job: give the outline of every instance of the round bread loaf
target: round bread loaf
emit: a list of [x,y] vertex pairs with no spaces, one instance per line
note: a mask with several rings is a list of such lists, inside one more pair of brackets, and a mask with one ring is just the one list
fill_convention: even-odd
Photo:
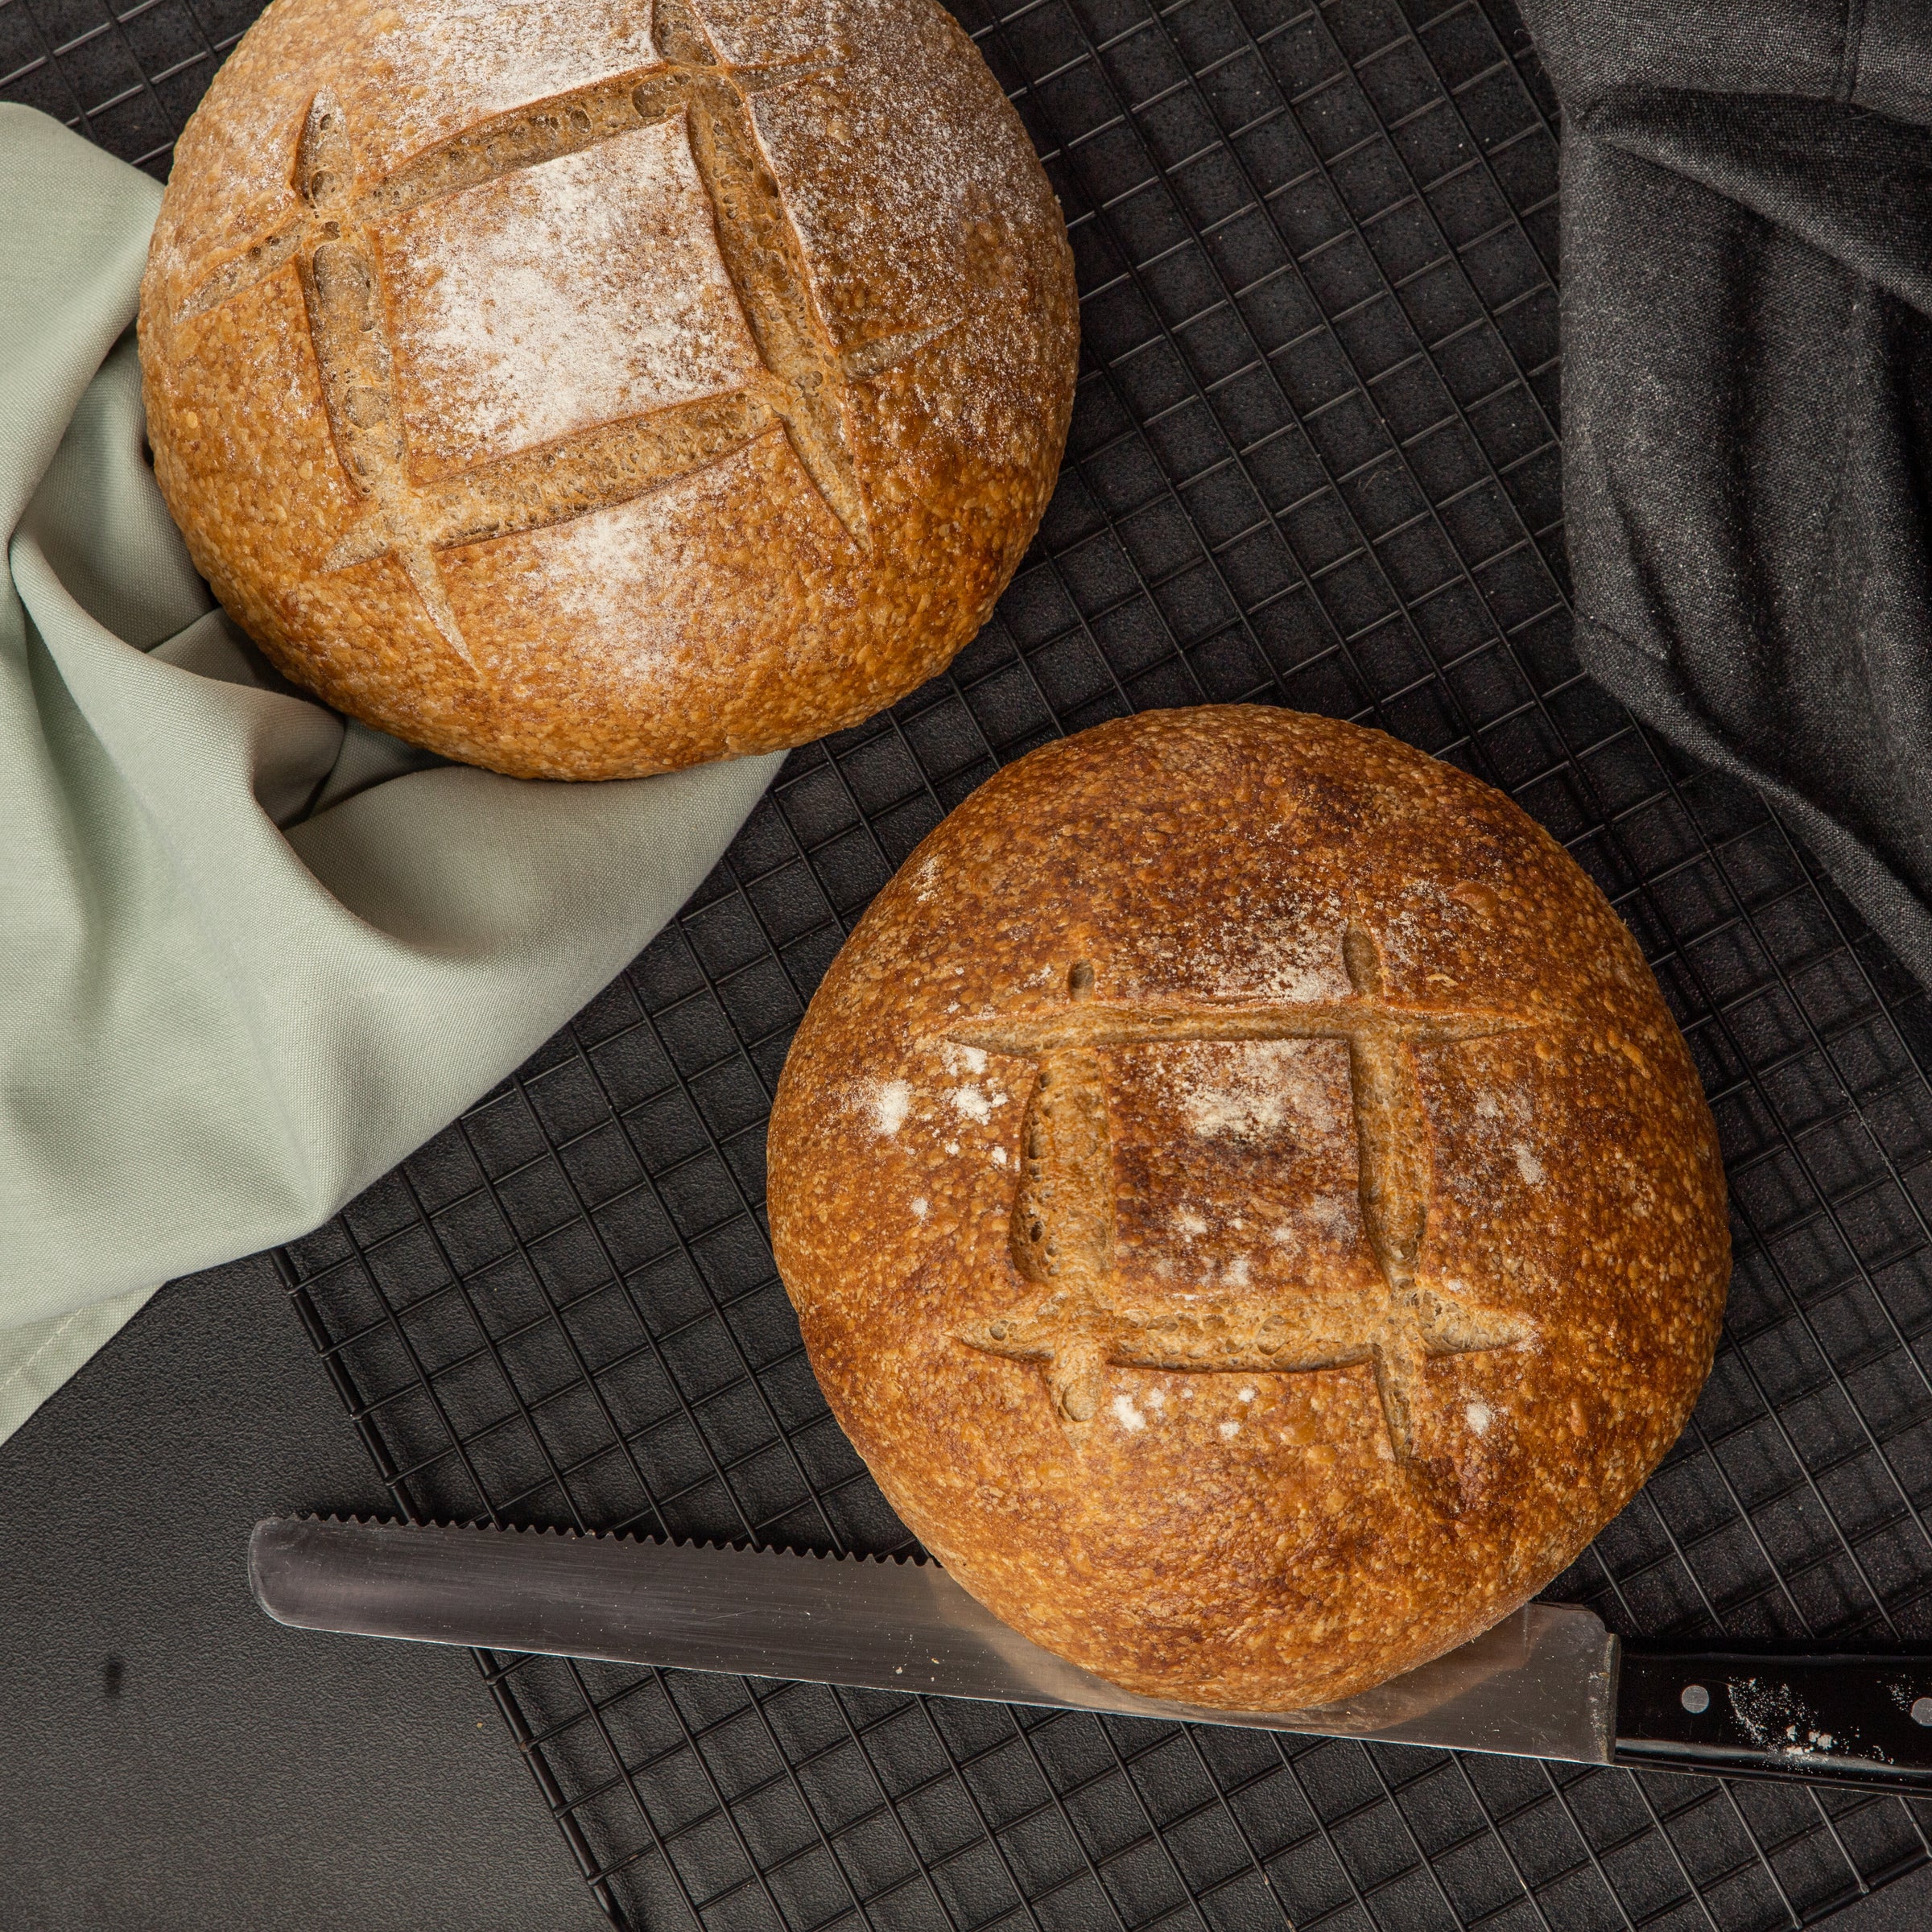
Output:
[[968,1591],[1027,1637],[1133,1691],[1226,1709],[1286,1710],[1345,1698],[1474,1637],[1551,1579],[1628,1500],[1679,1434],[1711,1364],[1729,1269],[1724,1188],[1713,1124],[1686,1048],[1629,933],[1566,852],[1497,791],[1377,733],[1280,710],[1228,706],[1136,716],[1038,749],[985,784],[924,841],[865,914],[813,1000],[785,1066],[770,1128],[769,1203],[777,1260],[830,1406],[904,1520]]
[[861,719],[934,675],[982,623],[1043,513],[1067,432],[1078,346],[1073,270],[1059,208],[1022,127],[974,47],[933,0],[275,0],[223,67],[180,142],[141,291],[140,343],[155,473],[194,559],[226,606],[282,670],[345,712],[447,755],[522,776],[622,777],[796,744]]

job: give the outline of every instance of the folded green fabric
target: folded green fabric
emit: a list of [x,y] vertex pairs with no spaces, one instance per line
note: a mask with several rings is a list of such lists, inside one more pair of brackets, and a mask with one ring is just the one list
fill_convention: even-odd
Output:
[[0,518],[10,535],[0,623],[0,1439],[169,1279],[295,1236],[318,1224],[490,1088],[624,967],[708,873],[777,768],[771,757],[625,783],[576,786],[521,782],[438,762],[287,691],[208,597],[146,467],[132,319],[158,187],[33,110],[0,105]]

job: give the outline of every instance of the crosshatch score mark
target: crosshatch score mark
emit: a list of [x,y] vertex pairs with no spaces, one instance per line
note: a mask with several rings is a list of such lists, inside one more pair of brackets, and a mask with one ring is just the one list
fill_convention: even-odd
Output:
[[[1418,1278],[1433,1174],[1414,1053],[1533,1029],[1542,1019],[1509,1012],[1403,1004],[1386,997],[1380,946],[1365,927],[1349,924],[1342,940],[1352,997],[1299,1002],[1117,1001],[1096,997],[1092,964],[1077,963],[1068,975],[1067,1003],[953,1029],[952,1043],[1035,1061],[1037,1069],[1022,1120],[1019,1179],[1010,1219],[1010,1253],[1020,1275],[1049,1290],[1044,1301],[970,1328],[956,1338],[972,1348],[1039,1366],[1059,1417],[1077,1426],[1095,1416],[1108,1366],[1183,1372],[1302,1372],[1371,1363],[1390,1444],[1399,1466],[1420,1476],[1415,1416],[1428,1359],[1507,1348],[1530,1338],[1526,1321]],[[1216,1302],[1212,1308],[1128,1307],[1115,1274],[1113,1154],[1101,1052],[1159,1043],[1246,1042],[1337,1039],[1348,1046],[1362,1224],[1382,1284],[1379,1296],[1294,1304],[1264,1290]]]
[[[850,386],[884,374],[957,326],[957,318],[840,350],[818,309],[802,241],[759,144],[748,104],[758,93],[832,72],[830,56],[740,65],[724,59],[687,0],[655,0],[651,30],[658,62],[481,122],[357,192],[348,128],[341,109],[325,91],[315,97],[296,143],[293,177],[303,213],[213,271],[183,305],[183,320],[207,313],[294,262],[300,275],[328,419],[341,459],[365,506],[324,562],[331,572],[391,555],[403,569],[441,637],[473,669],[478,669],[449,602],[436,552],[548,526],[631,499],[736,452],[775,428],[782,429],[815,489],[857,546],[870,547],[867,511],[847,428]],[[420,486],[411,482],[369,224],[628,132],[680,118],[712,213],[718,250],[762,364],[752,383],[588,429]]]

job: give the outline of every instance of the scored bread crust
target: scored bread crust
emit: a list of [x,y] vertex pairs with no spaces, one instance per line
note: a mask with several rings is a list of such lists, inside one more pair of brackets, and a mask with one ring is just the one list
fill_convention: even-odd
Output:
[[829,1404],[901,1517],[968,1591],[1027,1637],[1133,1691],[1227,1709],[1287,1710],[1345,1698],[1472,1638],[1551,1580],[1628,1501],[1681,1431],[1711,1363],[1729,1269],[1724,1187],[1714,1125],[1686,1047],[1630,934],[1570,856],[1501,793],[1377,733],[1281,710],[1210,706],[1121,720],[1036,751],[985,783],[927,838],[866,912],[814,997],[783,1069],[769,1135],[769,1210],[778,1263]]
[[447,755],[522,776],[623,777],[795,745],[867,716],[939,671],[982,623],[1039,522],[1064,444],[1077,358],[1077,304],[1063,218],[1023,128],[972,44],[933,0],[275,0],[224,65],[179,144],[142,288],[139,341],[155,473],[198,568],[279,667],[343,710]]

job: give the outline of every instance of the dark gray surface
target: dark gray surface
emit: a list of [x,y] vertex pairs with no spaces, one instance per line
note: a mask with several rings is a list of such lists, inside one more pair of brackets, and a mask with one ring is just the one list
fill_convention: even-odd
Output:
[[1922,1932],[1932,1924],[1932,1868],[1926,1868],[1905,1876],[1870,1897],[1829,1916],[1823,1922],[1834,1932]]
[[365,1932],[584,1932],[602,1926],[465,1653],[287,1632],[261,1616],[248,1596],[244,1564],[248,1529],[259,1516],[298,1509],[378,1509],[382,1491],[269,1265],[258,1259],[170,1286],[0,1451],[0,1922],[6,1932],[262,1932],[341,1924]]

